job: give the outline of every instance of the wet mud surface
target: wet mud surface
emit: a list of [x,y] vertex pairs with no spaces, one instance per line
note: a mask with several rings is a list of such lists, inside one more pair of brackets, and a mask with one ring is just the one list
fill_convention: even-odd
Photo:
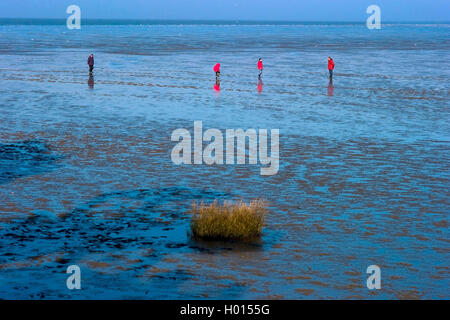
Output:
[[[216,58],[207,48],[211,30],[191,30],[195,50],[166,43],[172,50],[152,56],[143,45],[141,54],[132,55],[114,46],[99,50],[94,77],[76,63],[85,61],[85,52],[76,45],[51,47],[47,40],[62,37],[57,26],[38,32],[28,25],[35,39],[40,32],[44,33],[38,46],[32,48],[21,31],[0,30],[12,45],[22,47],[10,61],[11,51],[0,50],[0,221],[0,298],[19,299],[108,299],[277,299],[370,298],[392,299],[449,298],[449,232],[450,146],[448,70],[435,57],[447,54],[448,41],[441,40],[448,30],[419,30],[415,41],[390,28],[381,37],[398,40],[393,48],[385,48],[381,40],[364,44],[335,46],[338,65],[333,85],[320,70],[325,46],[309,47],[300,53],[297,42],[316,43],[310,38],[303,41],[304,29],[259,30],[271,34],[270,41],[247,49],[247,29],[230,29],[221,36],[226,40],[220,45],[224,69],[219,93],[210,70]],[[261,177],[259,165],[174,165],[169,156],[175,144],[170,141],[171,132],[179,127],[193,131],[193,123],[202,119],[204,129],[280,128],[280,170],[275,176]],[[249,243],[201,242],[189,239],[189,209],[192,201],[235,200],[249,201],[260,197],[268,201],[270,212],[261,240]],[[382,291],[366,289],[366,268],[374,263],[382,269]],[[267,62],[262,84],[257,82],[257,75],[244,71],[252,56],[263,56]],[[74,263],[82,269],[82,290],[68,290],[66,268]],[[291,73],[291,60],[302,61],[301,72]],[[175,27],[158,31],[167,36],[174,36],[180,31]],[[104,27],[92,26],[90,30],[99,36],[106,32]],[[327,34],[310,27],[322,41]],[[282,41],[278,47],[273,44],[276,35]],[[173,71],[185,68],[182,77]],[[355,35],[367,37],[359,28]],[[83,34],[70,41],[83,41]],[[420,46],[428,47],[426,58]],[[408,70],[412,60],[417,69]],[[124,28],[124,34],[137,32]]]

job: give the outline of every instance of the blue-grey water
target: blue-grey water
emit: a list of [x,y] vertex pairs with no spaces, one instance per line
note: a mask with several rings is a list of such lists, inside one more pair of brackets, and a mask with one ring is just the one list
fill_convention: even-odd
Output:
[[[449,206],[450,168],[449,82],[450,74],[450,24],[384,24],[381,30],[368,30],[363,24],[177,23],[137,23],[83,24],[81,30],[68,30],[63,23],[0,21],[0,299],[117,299],[249,299],[360,298],[365,299],[450,298]],[[280,129],[280,171],[274,176],[260,176],[260,165],[174,165],[169,155],[175,144],[169,139],[174,128],[192,129],[196,120],[203,121],[203,129]],[[260,243],[201,243],[189,239],[189,209],[192,201],[239,200],[249,201],[258,198],[266,199],[270,210]],[[82,290],[66,289],[67,266],[77,264],[82,270]],[[366,289],[366,267],[377,264],[381,269],[381,290]],[[220,91],[216,90],[212,66],[219,61],[222,66]],[[332,56],[336,64],[333,84],[328,82],[327,57]],[[256,61],[262,56],[265,68],[261,84],[257,80]],[[89,77],[86,61],[90,52],[95,54],[94,76]]]

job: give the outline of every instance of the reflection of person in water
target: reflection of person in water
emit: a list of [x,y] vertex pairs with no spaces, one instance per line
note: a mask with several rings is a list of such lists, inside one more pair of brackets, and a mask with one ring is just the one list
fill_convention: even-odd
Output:
[[90,89],[94,89],[94,78],[92,74],[90,74],[88,81],[88,85]]
[[329,82],[328,89],[328,96],[333,96],[334,94],[334,90],[333,81],[331,77]]
[[213,87],[213,88],[217,93],[220,92],[220,81],[217,77],[216,80],[216,81]]
[[257,90],[260,94],[261,93],[263,89],[263,83],[261,79],[258,81]]

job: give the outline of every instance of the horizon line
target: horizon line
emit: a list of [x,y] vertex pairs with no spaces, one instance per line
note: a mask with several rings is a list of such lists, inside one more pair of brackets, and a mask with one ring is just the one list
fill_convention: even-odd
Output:
[[[352,24],[361,25],[365,25],[366,20],[358,21],[332,20],[328,21],[322,20],[271,20],[237,19],[158,19],[122,18],[83,18],[84,25],[107,25],[115,21],[119,25],[156,25],[160,24],[173,25],[216,25],[220,24],[229,25],[271,25],[269,24],[286,25],[311,25],[315,24],[320,25],[328,25],[332,24],[341,25],[348,25]],[[54,25],[65,24],[67,18],[31,18],[23,17],[19,18],[9,17],[0,17],[0,25]],[[450,21],[410,20],[412,21],[387,21],[382,23],[382,25],[423,24],[438,24],[449,25]]]
[[[332,22],[339,23],[365,23],[367,20],[294,20],[256,19],[242,19],[238,18],[232,19],[233,18],[221,19],[202,19],[180,18],[83,18],[83,20],[88,21],[166,21],[170,22],[181,21],[204,22],[234,22],[238,21],[245,22],[281,22],[300,23],[307,22],[328,23]],[[19,20],[50,20],[57,21],[61,20],[66,21],[67,17],[63,18],[29,17],[0,17],[0,20],[10,20],[14,19]],[[450,23],[450,20],[446,21],[442,20],[400,20],[396,21],[387,21],[383,23]]]

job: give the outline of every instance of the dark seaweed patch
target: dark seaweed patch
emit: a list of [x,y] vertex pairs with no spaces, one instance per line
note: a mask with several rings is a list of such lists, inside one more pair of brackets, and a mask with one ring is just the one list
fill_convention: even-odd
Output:
[[47,145],[43,142],[35,140],[27,140],[9,144],[0,144],[0,184],[8,182],[15,179],[27,176],[40,174],[46,172],[55,168],[57,160],[61,159],[62,157],[54,154]]

